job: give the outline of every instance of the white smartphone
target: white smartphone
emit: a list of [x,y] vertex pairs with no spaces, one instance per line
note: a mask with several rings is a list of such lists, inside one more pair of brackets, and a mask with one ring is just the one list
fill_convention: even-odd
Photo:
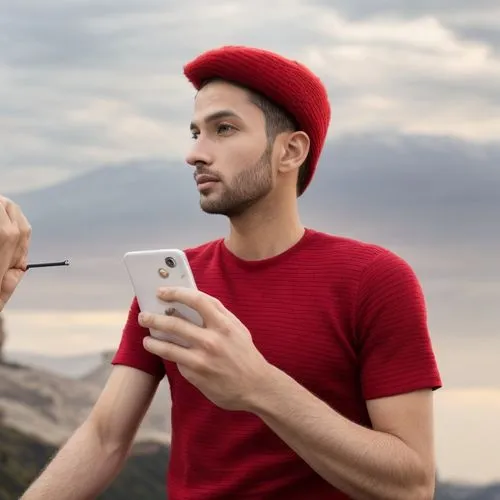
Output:
[[[147,311],[155,314],[170,315],[176,311],[193,323],[199,326],[203,326],[203,320],[197,311],[177,302],[166,302],[161,300],[156,296],[158,288],[165,286],[185,287],[198,289],[187,257],[183,251],[178,249],[160,249],[158,250],[136,251],[128,252],[124,255],[123,260],[128,273],[141,311]],[[190,347],[187,343],[172,333],[166,333],[149,328],[152,337],[178,344],[185,347]]]

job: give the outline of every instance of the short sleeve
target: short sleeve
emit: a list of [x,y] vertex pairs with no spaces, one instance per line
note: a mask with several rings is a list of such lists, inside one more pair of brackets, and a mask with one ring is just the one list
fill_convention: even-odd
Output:
[[415,273],[408,263],[390,251],[386,251],[375,258],[365,271],[360,282],[357,305],[357,333],[360,343],[361,382],[363,395],[366,400],[389,396],[427,388],[434,390],[440,388],[442,384],[429,332],[425,299],[422,288]]
[[121,340],[118,348],[111,362],[114,365],[126,365],[140,370],[150,374],[156,377],[163,378],[165,374],[165,370],[163,362],[161,358],[145,350],[143,343],[143,338],[149,334],[149,330],[139,325],[138,320],[140,309],[136,298],[134,298],[131,304],[127,320],[123,330]]

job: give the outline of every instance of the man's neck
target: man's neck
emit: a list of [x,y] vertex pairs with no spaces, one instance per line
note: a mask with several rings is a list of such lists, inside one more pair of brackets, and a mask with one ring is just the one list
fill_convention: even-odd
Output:
[[279,211],[249,211],[241,217],[231,220],[230,233],[225,240],[226,247],[236,256],[245,260],[260,260],[278,255],[282,253],[297,243],[302,237],[305,230],[300,221],[296,206]]

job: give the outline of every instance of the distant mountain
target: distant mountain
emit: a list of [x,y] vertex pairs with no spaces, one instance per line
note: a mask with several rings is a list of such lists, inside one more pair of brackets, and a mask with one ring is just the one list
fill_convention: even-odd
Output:
[[[474,145],[449,138],[388,135],[350,135],[327,143],[312,186],[300,200],[303,216],[307,224],[321,225],[329,231],[355,233],[364,238],[399,238],[405,235],[411,221],[415,239],[430,241],[442,240],[441,227],[447,227],[446,239],[462,235],[488,237],[482,232],[486,224],[494,223],[499,204],[500,174],[495,167],[500,161],[500,144]],[[146,160],[98,168],[55,185],[13,196],[23,207],[33,225],[33,257],[39,251],[68,251],[78,257],[88,256],[98,258],[108,251],[122,250],[124,246],[157,244],[180,245],[193,244],[218,235],[227,228],[225,219],[203,214],[199,208],[199,196],[194,184],[191,167],[180,163]],[[460,216],[460,232],[451,222]],[[432,217],[436,219],[433,225],[428,222]]]
[[[328,143],[321,160],[314,183],[300,200],[303,223],[318,229],[371,241],[405,251],[424,278],[426,272],[424,255],[441,252],[448,261],[449,250],[467,257],[471,242],[476,242],[486,265],[497,253],[500,243],[494,230],[499,209],[500,173],[494,166],[500,162],[499,144],[476,146],[448,138],[395,136],[389,135],[351,135]],[[125,251],[152,248],[193,246],[227,233],[227,221],[223,218],[202,213],[190,168],[179,162],[138,161],[120,165],[102,167],[52,186],[12,196],[23,207],[33,226],[33,236],[30,257],[32,261],[71,259],[71,267],[30,271],[10,305],[11,308],[36,309],[124,309],[130,300],[130,285],[121,260]],[[447,272],[458,277],[472,266],[459,265]],[[443,270],[432,267],[428,271],[433,278]],[[489,275],[493,271],[490,265],[485,268]]]
[[27,274],[8,308],[48,310],[61,309],[127,309],[131,299],[131,287],[121,258],[126,251],[153,248],[191,246],[215,237],[223,232],[224,220],[212,217],[207,225],[207,216],[201,212],[193,179],[188,169],[153,163],[102,168],[50,187],[15,196],[15,200],[22,206],[33,227],[32,245],[30,251],[30,262],[61,260],[70,259],[70,268],[32,269]]
[[[50,444],[57,446],[64,442],[84,420],[97,399],[110,372],[109,353],[104,353],[101,364],[81,379],[65,377],[43,369],[7,363],[0,364],[0,409],[5,424],[19,431],[36,437]],[[171,403],[166,379],[161,385],[138,432],[137,441],[152,440],[165,444],[170,442],[170,413]]]
[[185,244],[186,234],[189,239],[201,230],[200,239],[208,233],[204,229],[206,217],[199,209],[198,196],[192,175],[186,166],[151,161],[103,167],[77,176],[52,186],[17,195],[13,198],[22,206],[33,227],[33,239],[32,254],[34,258],[38,252],[54,251],[59,247],[63,254],[69,253],[79,257],[99,258],[104,253],[128,246],[162,242],[172,245]]
[[100,366],[102,362],[102,354],[98,352],[80,355],[70,356],[52,356],[40,354],[35,352],[19,351],[8,351],[4,353],[6,361],[10,362],[41,369],[64,377],[75,378],[81,378]]

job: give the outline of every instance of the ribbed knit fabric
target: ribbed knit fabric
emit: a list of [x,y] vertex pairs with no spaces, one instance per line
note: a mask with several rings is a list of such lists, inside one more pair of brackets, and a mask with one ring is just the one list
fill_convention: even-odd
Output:
[[293,116],[300,127],[310,138],[309,168],[303,192],[312,179],[325,141],[331,117],[331,111],[326,89],[318,77],[302,64],[266,50],[241,46],[225,46],[204,53],[185,65],[184,70],[185,75],[195,88],[199,89],[206,80],[217,77],[243,85],[259,92],[286,110]]
[[[371,427],[365,400],[426,388],[437,389],[441,383],[427,328],[425,304],[420,286],[410,266],[398,256],[380,247],[322,233],[308,229],[299,243],[281,255],[261,261],[244,261],[231,254],[221,239],[187,251],[199,289],[217,298],[249,328],[256,346],[266,358],[346,417],[357,423]],[[164,361],[142,349],[142,339],[148,332],[137,324],[138,305],[134,299],[118,351],[112,363],[129,365],[158,376],[168,375],[172,393],[172,420],[173,438],[167,484],[169,500],[279,499],[296,500],[310,498],[315,500],[347,498],[320,477],[258,418],[250,414],[219,409],[181,376],[174,364]]]

